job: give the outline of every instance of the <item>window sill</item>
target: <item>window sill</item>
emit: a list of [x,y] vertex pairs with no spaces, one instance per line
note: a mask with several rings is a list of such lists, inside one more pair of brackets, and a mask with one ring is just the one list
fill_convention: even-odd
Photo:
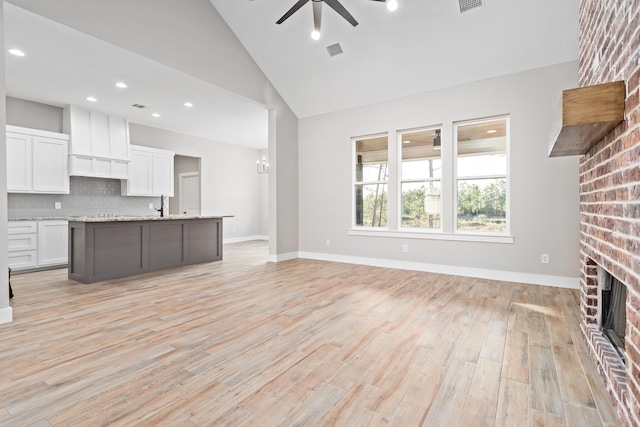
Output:
[[434,240],[455,241],[514,244],[515,236],[502,234],[473,234],[449,233],[422,231],[404,231],[393,231],[381,229],[361,228],[363,229],[348,229],[348,235],[393,238],[416,239]]

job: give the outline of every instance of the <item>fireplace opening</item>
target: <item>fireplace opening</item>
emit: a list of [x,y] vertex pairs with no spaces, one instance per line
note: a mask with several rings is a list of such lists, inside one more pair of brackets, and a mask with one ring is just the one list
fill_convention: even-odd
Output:
[[602,331],[612,344],[624,363],[625,359],[625,341],[626,319],[626,286],[619,280],[604,269],[600,268],[598,276],[601,292],[602,313],[601,326]]

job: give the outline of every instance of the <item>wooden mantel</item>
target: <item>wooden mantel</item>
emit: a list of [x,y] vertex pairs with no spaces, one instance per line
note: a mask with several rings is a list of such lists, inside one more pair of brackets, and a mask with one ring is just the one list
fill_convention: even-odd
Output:
[[603,138],[624,120],[625,90],[624,80],[602,84],[563,91],[562,102],[562,122],[554,132],[555,138],[549,156],[554,157],[578,155],[584,154],[594,145]]

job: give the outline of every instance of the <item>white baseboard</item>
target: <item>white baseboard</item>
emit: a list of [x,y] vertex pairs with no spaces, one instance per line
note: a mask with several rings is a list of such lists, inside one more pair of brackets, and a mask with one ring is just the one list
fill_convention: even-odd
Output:
[[297,252],[293,252],[289,253],[276,255],[272,255],[270,254],[267,259],[268,262],[281,262],[293,259],[300,258],[299,253]]
[[0,310],[0,324],[8,323],[12,322],[13,318],[12,317],[12,307],[10,306]]
[[507,271],[454,266],[383,259],[308,252],[299,252],[298,255],[301,258],[373,266],[387,268],[410,270],[478,278],[557,287],[564,288],[579,289],[579,278],[575,277],[553,276]]
[[268,240],[268,236],[260,235],[255,235],[253,236],[247,236],[232,238],[224,238],[223,240],[223,244],[235,243],[246,242],[244,241],[264,240]]

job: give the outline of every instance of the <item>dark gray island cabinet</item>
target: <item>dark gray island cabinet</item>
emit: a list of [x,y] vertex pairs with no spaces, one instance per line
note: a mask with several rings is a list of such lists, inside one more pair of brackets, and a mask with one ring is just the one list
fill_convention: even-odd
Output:
[[89,283],[126,277],[148,272],[194,264],[222,260],[222,217],[199,216],[195,217],[181,216],[158,217],[71,218],[69,222],[69,279],[84,283]]

